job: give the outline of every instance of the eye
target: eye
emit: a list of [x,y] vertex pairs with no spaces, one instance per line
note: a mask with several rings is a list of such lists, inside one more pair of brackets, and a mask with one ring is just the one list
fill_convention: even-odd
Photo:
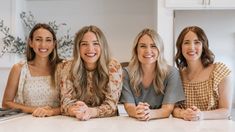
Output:
[[201,42],[200,41],[196,41],[195,44],[201,44]]
[[101,45],[97,42],[94,42],[93,45],[97,46]]
[[82,43],[81,41],[80,46],[84,46],[89,45],[87,43],[83,42]]
[[184,45],[187,45],[191,43],[188,41],[183,42]]
[[49,42],[52,42],[52,39],[48,39],[45,41]]
[[151,46],[152,48],[156,48],[158,47],[154,44],[152,44]]
[[145,45],[141,45],[140,47],[147,47]]
[[146,44],[140,43],[137,45],[141,48],[146,48],[148,46],[144,45]]
[[34,40],[37,41],[41,41],[43,39],[39,38],[35,38]]

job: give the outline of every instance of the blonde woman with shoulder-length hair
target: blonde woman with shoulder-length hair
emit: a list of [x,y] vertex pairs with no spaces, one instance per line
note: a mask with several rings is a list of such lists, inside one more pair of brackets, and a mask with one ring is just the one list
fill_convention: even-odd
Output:
[[184,96],[182,88],[181,82],[178,71],[173,67],[168,65],[165,60],[164,55],[164,47],[163,42],[161,38],[154,30],[146,28],[141,31],[137,36],[134,41],[132,53],[132,57],[128,66],[129,67],[124,68],[123,74],[124,76],[122,93],[121,100],[124,104],[126,110],[129,116],[136,118],[139,120],[148,120],[158,118],[163,118],[168,117],[171,113],[174,107],[174,103],[179,101],[184,100]]
[[80,120],[87,120],[91,118],[100,117],[105,117],[117,115],[117,105],[121,90],[122,78],[122,69],[120,63],[110,57],[110,55],[107,41],[102,31],[97,27],[92,25],[90,26],[86,26],[79,30],[75,38],[74,52],[73,56],[74,56],[73,60],[61,63],[58,68],[57,72],[60,77],[59,85],[61,88],[61,94],[62,110],[65,115],[74,116]]

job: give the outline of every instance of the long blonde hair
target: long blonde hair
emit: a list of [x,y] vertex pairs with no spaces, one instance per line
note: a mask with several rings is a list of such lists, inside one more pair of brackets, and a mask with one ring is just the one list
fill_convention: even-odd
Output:
[[155,71],[156,71],[155,74],[153,81],[154,89],[155,90],[157,94],[164,94],[164,79],[166,78],[168,71],[168,66],[164,57],[164,47],[163,42],[159,34],[154,31],[154,30],[146,28],[147,29],[143,29],[135,38],[132,50],[132,56],[130,62],[128,66],[129,71],[130,83],[131,86],[135,92],[135,93],[138,97],[140,94],[140,88],[139,86],[142,80],[141,79],[143,75],[141,64],[141,63],[138,58],[137,48],[139,41],[142,36],[147,35],[151,38],[158,49],[159,53],[158,58],[156,62]]
[[93,102],[99,105],[103,101],[105,97],[104,96],[107,91],[107,87],[109,80],[109,72],[108,65],[110,60],[110,56],[108,44],[106,39],[103,33],[98,27],[91,25],[90,26],[86,26],[79,30],[76,35],[75,38],[74,42],[75,42],[73,54],[74,58],[72,66],[72,78],[73,78],[77,93],[81,100],[85,99],[85,98],[87,94],[87,84],[88,86],[87,79],[87,71],[85,67],[84,61],[82,59],[80,55],[80,44],[82,40],[85,33],[90,32],[94,33],[96,36],[101,48],[101,53],[100,57],[97,62],[97,66],[95,70],[94,69],[94,74],[92,82],[93,82],[94,92],[96,96],[96,102]]

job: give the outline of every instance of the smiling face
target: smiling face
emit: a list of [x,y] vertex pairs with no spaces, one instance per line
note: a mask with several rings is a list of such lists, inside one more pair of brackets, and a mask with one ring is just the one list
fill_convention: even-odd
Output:
[[48,58],[48,57],[53,50],[55,46],[55,43],[54,42],[52,33],[47,30],[43,28],[40,28],[36,30],[33,34],[33,38],[31,40],[30,38],[29,44],[31,48],[32,48],[36,55],[36,57],[47,58]]
[[158,49],[156,45],[152,39],[151,38],[151,37],[146,34],[144,35],[139,39],[137,47],[137,52],[139,61],[143,64],[155,64],[155,63],[157,60],[159,53]]
[[199,40],[197,36],[194,32],[190,31],[185,35],[182,45],[182,53],[186,60],[186,61],[190,62],[188,61],[193,61],[200,60],[200,58],[202,54],[202,42],[200,41]]
[[80,43],[80,55],[85,64],[85,67],[89,70],[94,70],[96,68],[98,59],[100,58],[101,53],[101,49],[100,44],[96,36],[93,32],[88,32],[84,34],[83,38]]

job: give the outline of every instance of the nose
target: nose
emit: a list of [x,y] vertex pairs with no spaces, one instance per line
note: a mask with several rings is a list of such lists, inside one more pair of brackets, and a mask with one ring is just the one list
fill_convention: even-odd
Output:
[[47,45],[47,44],[46,40],[41,40],[40,43],[41,46],[43,47]]
[[94,48],[93,44],[88,44],[87,46],[87,50],[90,51],[92,51]]
[[190,43],[189,46],[190,49],[194,49],[195,47],[194,43]]
[[151,52],[152,51],[151,46],[147,46],[145,50],[147,52]]

